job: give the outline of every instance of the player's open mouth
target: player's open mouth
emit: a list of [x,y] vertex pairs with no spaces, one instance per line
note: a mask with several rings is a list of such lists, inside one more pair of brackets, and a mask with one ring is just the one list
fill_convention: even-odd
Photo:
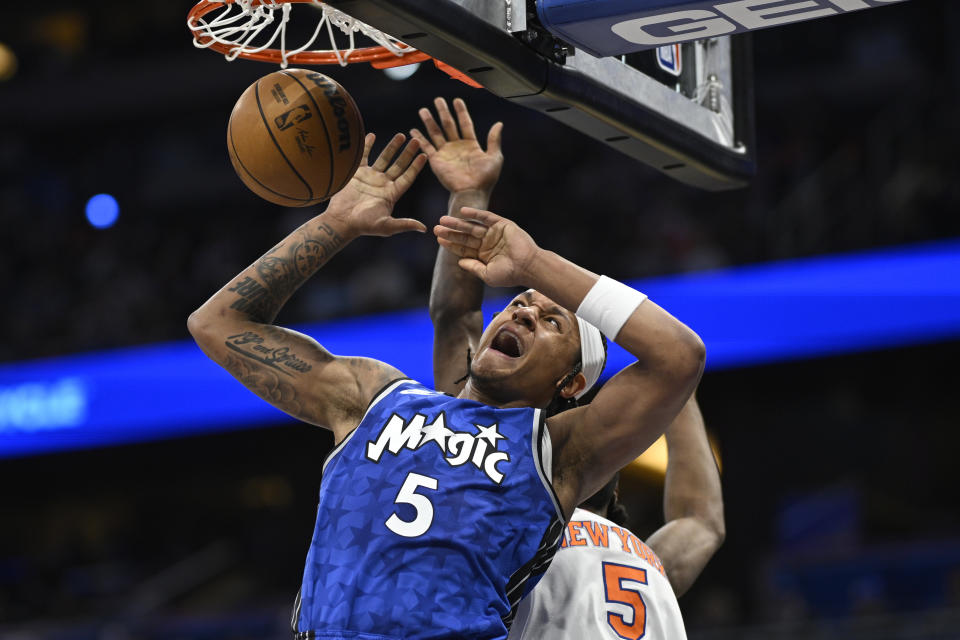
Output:
[[517,335],[506,329],[501,329],[501,331],[496,335],[491,343],[491,348],[509,357],[516,358],[523,355],[523,344]]

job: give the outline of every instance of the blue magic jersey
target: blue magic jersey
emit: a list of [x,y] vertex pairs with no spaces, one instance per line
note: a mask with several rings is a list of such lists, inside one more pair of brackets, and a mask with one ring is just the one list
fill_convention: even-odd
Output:
[[331,453],[324,466],[316,524],[292,623],[299,638],[404,639],[482,639],[505,638],[520,598],[530,591],[551,560],[563,531],[562,516],[550,483],[550,441],[540,410],[530,408],[500,409],[470,400],[456,399],[406,379],[392,383],[374,399],[359,425]]

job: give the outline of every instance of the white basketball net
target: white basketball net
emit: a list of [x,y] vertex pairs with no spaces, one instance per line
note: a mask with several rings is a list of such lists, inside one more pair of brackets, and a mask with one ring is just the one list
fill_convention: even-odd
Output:
[[[230,48],[225,57],[230,62],[243,54],[258,53],[274,46],[281,52],[281,68],[287,68],[289,57],[305,51],[324,53],[333,53],[341,66],[346,66],[352,53],[356,50],[355,35],[358,31],[398,57],[417,50],[373,27],[317,0],[313,0],[307,5],[321,11],[321,17],[309,40],[297,48],[287,48],[286,29],[293,4],[266,0],[254,6],[253,0],[235,0],[211,18],[201,17],[194,23],[188,22],[188,26],[194,34],[194,47],[206,48],[217,42]],[[337,47],[334,35],[334,27],[349,37],[349,45],[345,50]],[[331,46],[326,49],[312,47],[325,27]]]

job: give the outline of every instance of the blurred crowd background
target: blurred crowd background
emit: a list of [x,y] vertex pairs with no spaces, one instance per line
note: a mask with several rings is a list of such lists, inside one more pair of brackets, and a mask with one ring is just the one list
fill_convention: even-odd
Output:
[[[327,70],[354,95],[369,128],[382,138],[420,124],[415,111],[437,95],[466,98],[480,131],[503,119],[506,166],[490,208],[522,223],[540,243],[593,270],[625,279],[959,237],[960,52],[952,35],[960,6],[945,0],[917,1],[754,33],[758,176],[749,189],[710,194],[685,187],[561,125],[424,67],[407,80],[394,81],[367,67]],[[225,131],[230,109],[244,87],[273,68],[193,49],[184,20],[190,3],[105,1],[85,5],[56,1],[4,10],[0,41],[17,60],[0,69],[0,280],[5,307],[0,362],[14,361],[186,338],[185,317],[215,290],[317,210],[280,209],[246,191],[226,158]],[[701,405],[722,457],[728,532],[726,544],[681,604],[691,638],[960,638],[960,503],[955,458],[960,442],[954,404],[960,342],[931,345],[708,373],[701,384]],[[320,464],[332,443],[325,433],[299,425],[268,426],[243,432],[0,462],[0,638],[283,638],[312,526]],[[363,240],[350,245],[286,306],[277,322],[290,324],[426,305],[435,246],[431,236]],[[635,471],[622,480],[635,532],[646,535],[659,525],[662,478]],[[446,193],[427,171],[401,202],[399,211],[431,223],[446,211]],[[110,229],[94,229],[83,216],[86,200],[103,191],[117,197],[121,217]]]

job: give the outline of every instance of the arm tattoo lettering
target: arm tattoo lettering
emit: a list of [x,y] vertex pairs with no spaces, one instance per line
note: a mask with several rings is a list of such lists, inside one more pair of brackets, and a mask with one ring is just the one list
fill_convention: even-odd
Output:
[[273,347],[265,343],[265,339],[256,332],[247,331],[242,333],[228,336],[225,343],[226,347],[246,358],[253,360],[288,377],[294,377],[296,373],[305,373],[312,370],[313,366],[292,353],[287,346]]
[[343,240],[341,236],[327,223],[321,223],[317,228],[317,230],[323,232],[328,237],[328,241],[326,243],[333,251],[341,248]]
[[232,304],[230,308],[242,311],[248,310],[248,307],[252,309],[268,295],[267,289],[254,279],[248,276],[227,290],[238,293],[238,299]]
[[304,231],[297,233],[304,239],[294,243],[281,242],[256,262],[254,267],[262,283],[248,276],[236,283],[229,290],[238,294],[238,298],[230,307],[248,313],[255,319],[268,324],[272,322],[280,308],[299,286],[334,255],[344,244],[342,237],[328,223],[320,223],[311,235]]

